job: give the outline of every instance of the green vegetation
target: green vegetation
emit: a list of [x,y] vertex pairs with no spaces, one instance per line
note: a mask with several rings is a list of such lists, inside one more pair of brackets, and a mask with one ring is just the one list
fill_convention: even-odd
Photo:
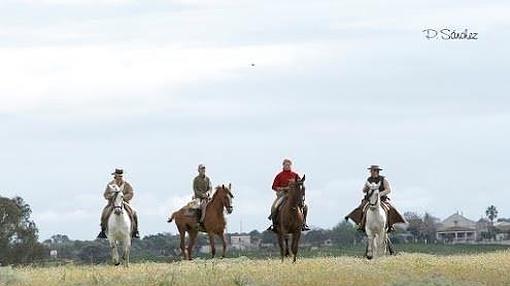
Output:
[[29,205],[20,197],[15,197],[11,199],[0,196],[0,265],[28,263],[32,262],[36,259],[43,258],[46,251],[43,246],[37,241],[38,237],[38,230],[35,224],[30,217],[32,212]]

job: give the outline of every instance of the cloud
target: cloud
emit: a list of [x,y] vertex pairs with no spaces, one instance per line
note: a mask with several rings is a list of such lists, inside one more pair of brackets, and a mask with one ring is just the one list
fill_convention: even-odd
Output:
[[[198,162],[206,163],[214,183],[233,182],[235,191],[234,213],[228,217],[230,230],[237,231],[242,221],[244,230],[267,228],[267,216],[274,194],[269,187],[283,157],[293,157],[298,172],[307,174],[307,199],[310,206],[310,224],[330,228],[360,202],[360,186],[367,175],[365,166],[375,162],[383,165],[393,187],[392,200],[400,210],[429,211],[442,218],[459,209],[475,220],[486,204],[510,199],[501,189],[506,179],[505,147],[510,144],[505,128],[509,122],[506,72],[508,65],[506,28],[509,5],[502,0],[489,3],[424,1],[363,2],[305,1],[262,2],[258,1],[149,1],[44,1],[5,1],[0,4],[0,112],[2,141],[0,190],[6,195],[21,194],[31,205],[43,238],[60,231],[78,238],[93,238],[98,230],[98,216],[105,203],[101,195],[112,168],[121,166],[130,172],[128,178],[135,186],[135,206],[141,214],[142,233],[167,231],[166,216],[186,203],[191,193],[190,183]],[[479,42],[435,42],[424,39],[421,29],[443,25],[480,31]],[[502,217],[509,212],[501,209]]]
[[0,76],[6,81],[0,88],[0,112],[14,113],[49,109],[54,110],[77,112],[87,109],[88,104],[94,105],[96,111],[107,113],[114,104],[135,100],[138,109],[143,108],[151,109],[161,107],[161,101],[154,102],[154,98],[172,102],[181,86],[214,81],[234,80],[241,75],[253,72],[251,64],[255,61],[260,68],[271,72],[280,69],[285,69],[306,51],[306,47],[277,45],[224,48],[187,49],[171,46],[153,47],[95,46],[36,48],[2,48],[0,59],[3,63],[0,69]]

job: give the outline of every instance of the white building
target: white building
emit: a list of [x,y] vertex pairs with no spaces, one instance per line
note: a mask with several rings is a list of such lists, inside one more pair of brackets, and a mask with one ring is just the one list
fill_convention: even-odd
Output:
[[240,235],[236,236],[231,236],[230,239],[231,243],[231,247],[232,249],[241,250],[247,250],[252,248],[251,237],[252,236],[246,235]]
[[477,224],[473,221],[466,218],[459,213],[455,213],[441,222],[437,229],[436,236],[436,240],[449,243],[474,243],[477,239]]

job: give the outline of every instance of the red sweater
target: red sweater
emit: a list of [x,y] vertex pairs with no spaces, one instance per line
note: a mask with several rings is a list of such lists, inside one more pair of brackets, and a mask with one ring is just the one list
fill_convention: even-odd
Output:
[[272,187],[272,188],[274,191],[278,191],[277,188],[282,187],[286,187],[288,186],[290,181],[296,179],[296,175],[297,176],[299,180],[299,176],[295,173],[292,171],[285,171],[285,170],[281,172],[275,177]]

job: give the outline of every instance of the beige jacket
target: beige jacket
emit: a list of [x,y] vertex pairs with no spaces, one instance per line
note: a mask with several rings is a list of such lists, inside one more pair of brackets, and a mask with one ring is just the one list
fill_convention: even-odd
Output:
[[[129,203],[133,197],[134,196],[134,192],[132,187],[127,181],[123,181],[122,186],[121,184],[120,188],[124,195],[124,201]],[[109,187],[109,185],[114,184],[116,184],[115,180],[112,180],[111,182],[106,185],[106,188],[104,192],[104,198],[109,201],[111,200],[113,196],[113,192]]]

